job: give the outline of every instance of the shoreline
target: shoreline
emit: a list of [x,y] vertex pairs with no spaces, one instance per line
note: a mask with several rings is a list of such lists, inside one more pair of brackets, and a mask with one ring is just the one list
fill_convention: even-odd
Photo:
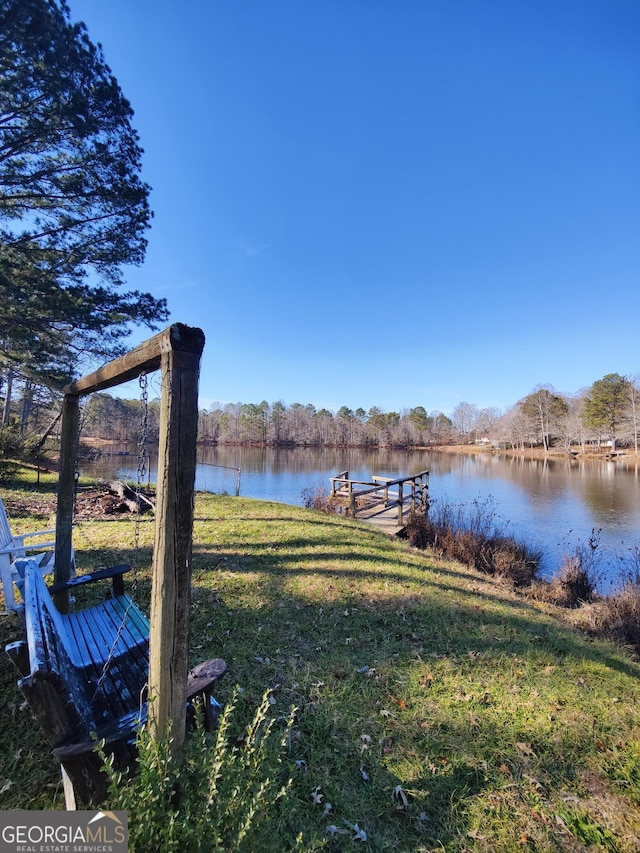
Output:
[[[552,448],[546,451],[541,448],[510,449],[463,444],[445,445],[396,446],[328,445],[313,445],[289,443],[276,444],[270,443],[221,442],[214,445],[206,441],[199,441],[198,446],[247,447],[267,447],[275,449],[289,449],[308,448],[383,451],[381,450],[397,451],[438,452],[471,455],[485,454],[519,458],[612,461],[640,461],[640,453],[636,454],[633,449],[621,448],[612,454],[605,449],[592,448],[584,453],[577,449],[571,451],[561,448]],[[80,445],[97,450],[116,444],[132,444],[133,441],[108,439],[97,437],[83,437]]]
[[478,455],[482,454],[533,459],[575,460],[580,461],[584,460],[601,461],[633,461],[640,462],[640,454],[636,454],[634,450],[623,449],[613,454],[609,452],[594,449],[588,452],[568,452],[563,449],[553,448],[547,451],[540,448],[511,449],[487,447],[472,445],[440,445],[421,449],[456,454]]

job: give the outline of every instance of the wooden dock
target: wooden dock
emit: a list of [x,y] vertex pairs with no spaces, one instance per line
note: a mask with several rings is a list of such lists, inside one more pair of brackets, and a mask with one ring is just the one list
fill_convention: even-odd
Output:
[[395,479],[378,476],[373,476],[371,481],[361,481],[350,479],[348,470],[331,478],[331,498],[339,505],[344,506],[350,515],[375,526],[389,535],[397,535],[404,531],[408,518],[412,513],[424,510],[428,505],[428,489],[429,471],[424,471],[411,476]]

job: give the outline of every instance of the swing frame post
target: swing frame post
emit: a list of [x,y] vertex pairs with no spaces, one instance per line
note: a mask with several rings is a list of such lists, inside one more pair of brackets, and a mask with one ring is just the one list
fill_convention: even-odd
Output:
[[142,373],[162,370],[162,385],[155,532],[149,648],[149,720],[154,738],[172,737],[174,753],[181,751],[186,729],[186,695],[188,672],[189,624],[194,494],[197,441],[199,366],[205,340],[202,329],[174,324],[126,354],[64,388],[64,395],[56,539],[55,584],[68,581],[71,568],[70,552],[75,479],[75,448],[78,430],[80,397],[126,382]]
[[198,419],[198,387],[199,353],[170,350],[162,353],[162,386],[156,498],[156,518],[152,592],[150,614],[149,724],[155,739],[171,738],[173,752],[179,751],[184,741],[190,605],[192,538]]
[[[79,426],[79,396],[65,393],[62,410],[61,441],[56,521],[55,569],[55,582],[69,580],[71,576],[72,555],[72,530],[75,486],[75,451]],[[69,591],[56,593],[54,600],[59,610],[64,613],[68,612]]]

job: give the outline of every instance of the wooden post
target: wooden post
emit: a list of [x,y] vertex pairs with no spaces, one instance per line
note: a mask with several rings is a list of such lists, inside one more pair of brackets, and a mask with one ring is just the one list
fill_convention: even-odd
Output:
[[195,479],[198,414],[198,382],[200,353],[204,344],[204,336],[200,330],[190,330],[201,334],[187,351],[169,348],[162,353],[162,387],[156,505],[156,520],[150,624],[149,723],[155,739],[173,738],[173,754],[179,754],[185,737],[186,719],[186,686],[188,671],[188,659],[194,483]]
[[[54,583],[69,581],[71,573],[72,531],[75,490],[75,473],[76,451],[79,423],[79,399],[77,395],[65,394],[62,410],[61,441],[59,470],[56,525]],[[62,592],[54,596],[55,603],[62,612],[67,612],[69,596],[68,592]]]

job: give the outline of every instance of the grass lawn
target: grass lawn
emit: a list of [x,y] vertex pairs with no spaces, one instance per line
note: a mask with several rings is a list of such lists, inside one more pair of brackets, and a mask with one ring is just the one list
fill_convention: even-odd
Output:
[[[416,851],[636,851],[640,845],[640,666],[613,644],[585,636],[563,620],[560,611],[527,602],[493,580],[390,539],[360,523],[282,504],[198,493],[195,508],[191,651],[193,662],[218,655],[228,662],[230,671],[218,690],[222,703],[240,686],[240,714],[250,718],[266,688],[272,689],[272,713],[285,716],[293,704],[298,710],[285,764],[294,779],[280,823],[274,827],[274,850],[284,850],[299,831],[311,843],[326,838],[327,850]],[[65,807],[57,767],[42,736],[23,707],[12,664],[2,656],[0,679],[4,719],[0,734],[0,809]],[[114,516],[107,520],[83,521],[73,534],[79,570],[135,560],[137,597],[142,607],[148,607],[153,519],[141,520],[137,555],[133,520]],[[27,493],[31,501],[51,496],[49,484],[17,491],[0,490],[5,506]],[[16,532],[46,526],[47,514],[19,517],[7,510]],[[21,634],[17,617],[0,618],[0,638],[5,645]]]

